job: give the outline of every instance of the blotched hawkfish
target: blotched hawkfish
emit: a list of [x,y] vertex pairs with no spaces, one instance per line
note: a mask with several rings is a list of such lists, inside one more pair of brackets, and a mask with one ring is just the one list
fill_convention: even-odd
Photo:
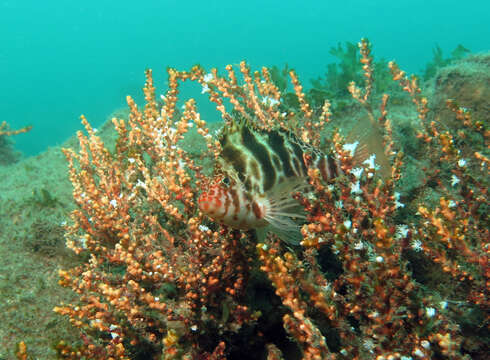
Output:
[[245,121],[227,126],[222,132],[220,138],[222,149],[218,171],[214,180],[207,190],[201,194],[198,202],[201,211],[215,221],[229,226],[233,228],[246,230],[251,229],[271,231],[277,234],[281,239],[296,245],[301,239],[298,222],[304,217],[304,211],[292,194],[305,191],[309,188],[307,177],[309,167],[319,169],[321,175],[326,182],[341,174],[339,163],[334,154],[325,154],[302,141],[295,135],[284,130],[270,130],[256,129]]

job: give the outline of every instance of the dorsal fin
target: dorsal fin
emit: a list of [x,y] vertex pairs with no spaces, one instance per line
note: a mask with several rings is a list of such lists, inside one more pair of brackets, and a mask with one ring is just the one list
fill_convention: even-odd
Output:
[[361,167],[363,163],[367,161],[372,155],[375,155],[375,162],[379,167],[377,174],[384,180],[390,176],[391,172],[391,165],[388,157],[385,153],[385,148],[383,138],[383,132],[379,125],[369,120],[369,118],[364,117],[358,122],[346,137],[346,143],[353,143],[358,142],[358,144],[353,155],[353,161],[354,167]]

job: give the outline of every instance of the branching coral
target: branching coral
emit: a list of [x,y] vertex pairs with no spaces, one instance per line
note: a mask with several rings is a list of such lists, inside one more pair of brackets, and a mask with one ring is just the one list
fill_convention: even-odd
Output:
[[33,127],[27,126],[23,128],[16,130],[10,130],[8,125],[5,121],[0,124],[0,165],[7,165],[16,162],[20,156],[19,152],[14,151],[13,146],[13,142],[8,138],[11,136],[27,132]]
[[[326,98],[318,109],[310,105],[295,72],[289,72],[297,102],[284,104],[281,92],[267,68],[253,72],[242,62],[238,69],[226,66],[226,76],[196,67],[185,73],[169,69],[169,87],[160,109],[156,101],[151,72],[147,72],[145,109],[141,109],[129,98],[130,120],[112,120],[119,135],[115,153],[110,153],[87,121],[82,117],[88,136],[79,133],[80,152],[65,149],[77,204],[67,236],[68,246],[88,260],[81,267],[60,271],[60,284],[71,288],[80,296],[80,303],[58,306],[55,311],[66,316],[82,332],[80,345],[58,344],[58,352],[63,358],[124,359],[208,359],[239,358],[254,344],[255,352],[248,358],[291,359],[394,359],[465,358],[461,350],[462,335],[450,311],[413,278],[405,253],[417,247],[459,282],[467,282],[471,289],[467,300],[484,310],[488,305],[488,240],[486,184],[483,180],[488,173],[488,155],[478,151],[469,159],[461,158],[452,135],[439,129],[437,123],[429,121],[428,106],[415,78],[408,79],[395,63],[390,64],[393,77],[412,98],[421,123],[420,139],[433,150],[432,158],[457,164],[451,172],[460,182],[459,195],[449,190],[436,207],[422,202],[417,217],[400,223],[395,215],[402,206],[396,190],[397,182],[403,174],[402,157],[391,135],[393,124],[388,111],[389,95],[383,96],[378,111],[371,101],[374,74],[369,42],[362,40],[359,44],[365,87],[350,83],[348,90],[364,108],[372,126],[380,126],[389,168],[381,178],[374,157],[360,164],[352,157],[351,148],[337,132],[327,146],[320,132],[331,119],[330,103]],[[328,183],[313,166],[308,171],[309,192],[294,195],[306,212],[306,222],[302,227],[303,240],[298,248],[289,248],[272,236],[258,241],[253,231],[236,231],[211,222],[199,213],[196,199],[202,187],[211,181],[182,148],[182,140],[193,125],[202,136],[211,159],[220,159],[221,146],[209,133],[192,100],[187,101],[181,114],[177,110],[178,87],[181,81],[198,81],[228,126],[237,118],[244,118],[263,132],[278,128],[292,132],[311,147],[333,150],[343,175]],[[265,272],[277,296],[267,299],[279,314],[278,321],[294,342],[295,351],[287,352],[286,337],[273,337],[262,332],[271,317],[261,311],[249,296],[257,284],[250,280]],[[475,127],[462,109],[454,108],[464,126],[489,136],[481,127]],[[336,275],[324,266],[326,256],[340,264]]]
[[117,358],[160,357],[171,359],[187,356],[204,356],[210,348],[209,359],[218,358],[224,345],[211,339],[211,332],[237,332],[243,323],[252,321],[253,317],[249,310],[237,300],[243,293],[248,271],[246,248],[240,245],[240,233],[223,230],[213,231],[205,226],[202,216],[197,213],[195,198],[203,178],[201,171],[180,147],[180,140],[193,124],[206,136],[205,124],[195,112],[193,100],[188,101],[182,116],[175,115],[178,80],[197,76],[170,70],[169,74],[170,90],[166,93],[163,109],[157,109],[151,72],[147,72],[145,91],[147,104],[143,110],[139,110],[132,99],[128,98],[131,114],[128,122],[114,119],[114,124],[119,134],[116,153],[110,154],[86,120],[82,118],[89,136],[79,135],[81,149],[78,154],[68,149],[64,150],[70,164],[70,177],[74,187],[74,196],[79,208],[72,213],[73,224],[67,234],[68,244],[77,254],[87,254],[89,261],[81,267],[66,271],[60,271],[60,284],[71,288],[81,296],[81,304],[68,304],[55,308],[56,312],[69,316],[73,324],[81,329],[84,345],[74,348],[61,343],[58,347],[60,355],[70,358],[86,357],[100,359]]

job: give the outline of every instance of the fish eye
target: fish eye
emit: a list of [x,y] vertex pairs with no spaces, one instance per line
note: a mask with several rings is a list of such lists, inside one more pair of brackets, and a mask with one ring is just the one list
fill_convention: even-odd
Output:
[[227,186],[231,185],[230,184],[230,180],[229,177],[224,177],[221,181],[221,183]]

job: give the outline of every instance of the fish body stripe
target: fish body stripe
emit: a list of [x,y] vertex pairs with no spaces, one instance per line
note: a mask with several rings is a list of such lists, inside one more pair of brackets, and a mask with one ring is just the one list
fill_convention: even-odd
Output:
[[[338,162],[334,156],[325,154],[305,143],[292,134],[281,130],[255,130],[243,124],[224,129],[220,141],[223,150],[221,155],[222,159],[234,172],[247,191],[253,194],[263,194],[286,179],[294,177],[306,177],[309,167],[318,168],[324,180],[329,181],[338,176],[341,172]],[[309,158],[308,164],[304,159]]]
[[290,152],[287,147],[285,140],[283,136],[277,132],[270,132],[268,138],[268,143],[270,147],[274,150],[280,160],[280,164],[282,165],[284,174],[287,178],[288,177],[298,176],[293,170],[291,163],[291,159]]
[[297,207],[287,199],[293,200],[290,194],[307,185],[308,168],[318,169],[322,178],[328,182],[343,173],[335,154],[325,154],[299,139],[294,134],[281,130],[268,130],[256,129],[244,122],[231,124],[222,131],[219,139],[222,149],[220,156],[220,175],[206,192],[202,193],[198,200],[200,210],[216,221],[238,229],[255,229],[269,225],[293,233],[297,227],[294,221]]
[[248,127],[243,126],[241,132],[242,139],[241,143],[253,157],[249,163],[249,166],[253,166],[258,163],[262,176],[262,190],[266,191],[272,188],[276,183],[276,175],[277,169],[274,167],[271,156],[272,152],[271,153],[272,148],[265,142],[263,137],[252,133]]
[[247,195],[243,188],[236,189],[232,187],[228,188],[224,188],[218,184],[210,188],[207,193],[203,193],[200,197],[198,203],[201,210],[215,220],[235,228],[246,229],[261,227],[267,224],[264,218],[264,205],[259,201],[251,200]]

